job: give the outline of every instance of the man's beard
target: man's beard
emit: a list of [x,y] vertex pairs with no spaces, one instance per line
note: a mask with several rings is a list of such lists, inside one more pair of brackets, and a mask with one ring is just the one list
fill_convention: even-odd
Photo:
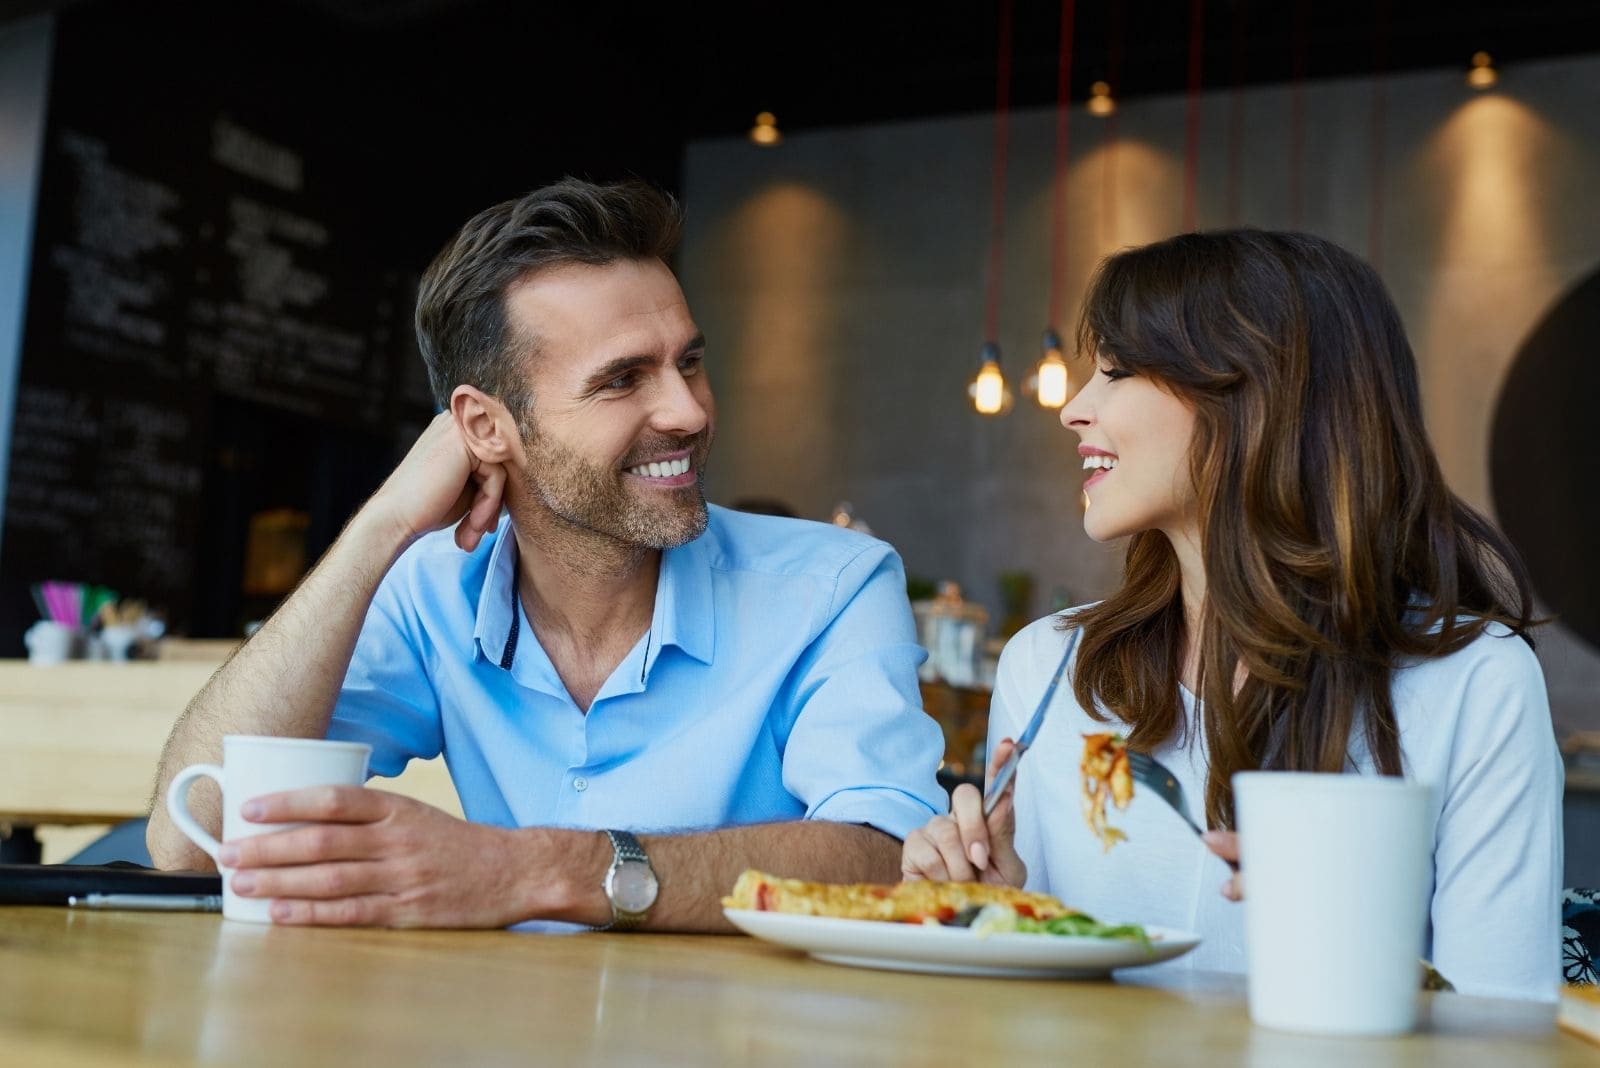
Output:
[[[616,467],[605,467],[593,464],[548,435],[524,428],[523,443],[529,466],[524,479],[530,495],[556,517],[574,527],[635,547],[665,550],[685,544],[704,532],[709,521],[704,493],[704,474],[711,438],[709,429],[697,435],[677,438],[663,436],[638,442],[632,451],[632,457]],[[636,466],[643,459],[688,448],[696,480],[690,485],[669,490],[641,485],[636,493],[628,491],[626,467]]]

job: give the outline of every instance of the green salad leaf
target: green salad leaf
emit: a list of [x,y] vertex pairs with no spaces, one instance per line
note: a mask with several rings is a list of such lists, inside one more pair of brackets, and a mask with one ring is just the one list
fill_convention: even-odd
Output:
[[972,919],[969,926],[980,937],[996,933],[1031,933],[1079,937],[1091,937],[1137,941],[1147,949],[1151,946],[1148,934],[1140,924],[1103,924],[1084,914],[1064,914],[1048,919],[1039,919],[1021,915],[1009,906],[998,904],[985,905]]

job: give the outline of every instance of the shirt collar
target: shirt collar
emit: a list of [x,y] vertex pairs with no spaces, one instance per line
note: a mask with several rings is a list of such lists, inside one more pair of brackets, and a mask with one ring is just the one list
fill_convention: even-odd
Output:
[[651,630],[656,639],[651,642],[645,666],[647,676],[661,647],[672,645],[704,664],[711,664],[715,640],[714,598],[712,568],[712,550],[713,536],[709,531],[683,546],[667,550],[663,554]]
[[[674,646],[702,663],[711,664],[715,640],[714,593],[712,586],[713,537],[709,531],[693,541],[663,553],[644,671],[648,675],[662,647]],[[485,580],[479,596],[473,637],[484,659],[509,669],[521,641],[532,641],[532,635],[518,635],[519,613],[515,603],[518,556],[515,533],[508,516],[501,520],[489,558]]]
[[508,517],[502,517],[489,558],[486,576],[479,597],[473,636],[484,659],[508,668],[516,649],[518,612],[515,603],[515,577],[518,559],[515,532]]

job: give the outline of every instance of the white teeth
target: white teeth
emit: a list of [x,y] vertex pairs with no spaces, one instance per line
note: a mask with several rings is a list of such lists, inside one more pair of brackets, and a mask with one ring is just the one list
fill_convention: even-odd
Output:
[[627,469],[629,473],[640,477],[663,478],[669,478],[681,475],[687,472],[690,466],[690,460],[686,457],[666,462],[652,462]]
[[1083,457],[1083,469],[1087,470],[1094,469],[1114,469],[1118,462],[1116,457],[1104,455],[1091,455]]

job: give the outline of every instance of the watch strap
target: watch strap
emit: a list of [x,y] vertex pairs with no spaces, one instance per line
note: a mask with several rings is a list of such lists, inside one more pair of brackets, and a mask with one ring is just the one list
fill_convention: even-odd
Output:
[[617,860],[634,860],[648,863],[648,857],[637,837],[630,832],[622,830],[606,829],[605,832],[611,842]]
[[638,838],[630,832],[622,830],[604,829],[614,851],[613,861],[604,884],[613,912],[611,921],[594,929],[601,931],[624,931],[639,927],[644,921],[648,912],[632,912],[621,909],[609,892],[610,876],[625,862],[631,861],[645,864],[649,868],[649,858]]

